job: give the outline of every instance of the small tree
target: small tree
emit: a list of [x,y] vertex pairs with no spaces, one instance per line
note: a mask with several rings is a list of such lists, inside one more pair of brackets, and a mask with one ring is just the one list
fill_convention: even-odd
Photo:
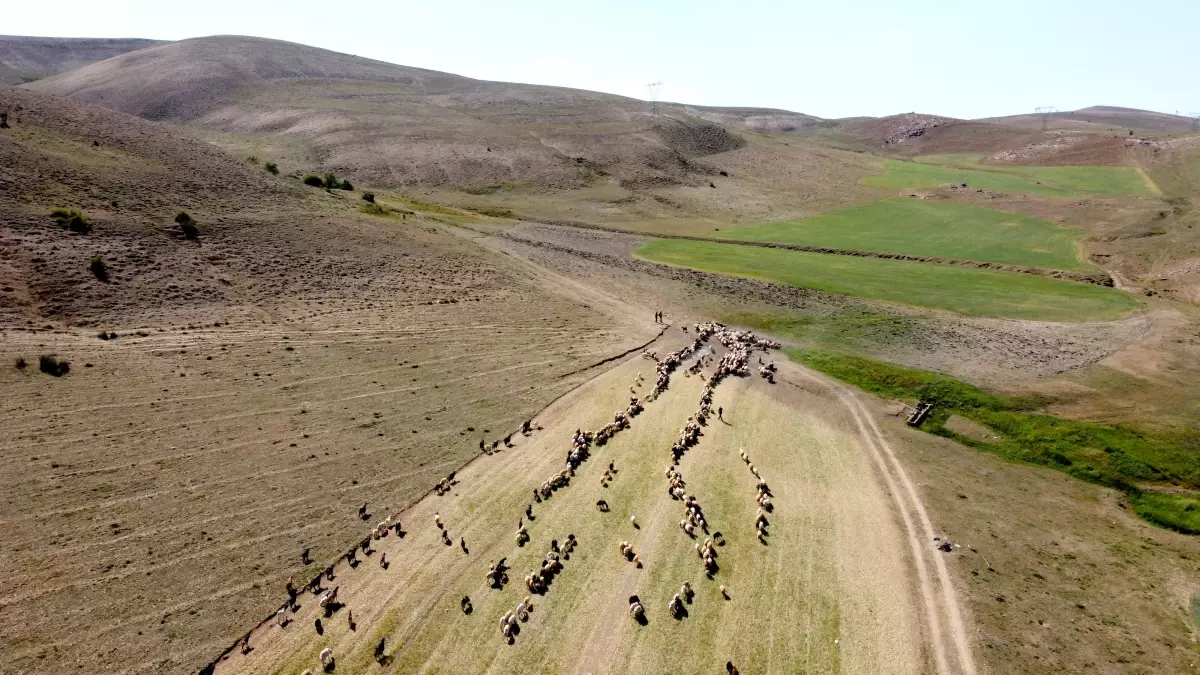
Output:
[[274,175],[279,175],[279,170],[276,163],[270,162],[266,162],[264,165],[265,170],[270,173]]
[[176,214],[174,220],[180,227],[183,233],[187,239],[197,239],[199,231],[193,218],[187,212],[181,211]]
[[353,186],[349,180],[343,180],[340,187],[342,190],[349,191],[353,191]]
[[308,175],[304,177],[303,182],[306,185],[314,187],[321,187],[324,185],[323,180],[319,176],[313,175]]
[[92,229],[90,222],[84,214],[77,210],[59,209],[52,210],[51,215],[59,225],[66,228],[72,232],[79,234],[88,234]]
[[323,184],[326,189],[338,189],[342,186],[334,173],[325,173]]
[[102,257],[98,256],[94,256],[90,261],[89,268],[98,280],[103,282],[107,282],[109,278],[106,264]]
[[370,203],[375,203],[375,197],[374,193],[370,192],[364,192],[362,195],[362,199]]
[[0,129],[5,129],[10,128],[8,122],[7,123],[8,113],[6,112],[0,112]]

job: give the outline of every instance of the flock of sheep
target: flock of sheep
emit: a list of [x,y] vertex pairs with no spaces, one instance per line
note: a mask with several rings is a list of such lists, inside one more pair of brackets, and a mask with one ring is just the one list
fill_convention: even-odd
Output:
[[[755,349],[778,349],[780,344],[759,338],[749,331],[735,331],[715,322],[694,325],[696,340],[661,359],[646,351],[642,355],[657,362],[655,386],[645,401],[653,401],[668,389],[671,374],[713,338],[728,349],[704,387],[699,409],[686,423],[671,450],[672,462],[666,469],[669,496],[683,503],[684,516],[678,525],[690,537],[695,538],[697,530],[709,535],[709,524],[696,496],[687,494],[685,481],[677,466],[684,453],[700,440],[702,427],[712,415],[713,390],[728,375],[747,375],[749,355]],[[580,465],[588,459],[593,445],[603,446],[619,431],[630,428],[630,420],[643,412],[644,406],[635,391],[645,381],[640,372],[630,389],[631,396],[627,408],[614,412],[612,421],[596,431],[575,431],[566,458],[566,468],[543,481],[532,493],[536,503],[550,498],[555,490],[568,486]],[[578,543],[571,533],[561,547],[555,539],[539,568],[525,576],[526,589],[532,594],[544,594]],[[345,555],[352,567],[358,565],[357,553],[373,554],[370,545],[393,531],[401,538],[404,534],[397,513],[378,523],[366,539]],[[326,620],[341,606],[337,601],[338,586],[328,590],[322,587],[322,576],[332,582],[335,573],[332,564],[310,582],[307,589],[317,596]],[[498,622],[503,636],[511,645],[533,608],[531,596],[527,596]],[[760,541],[766,542],[766,513],[772,511],[769,488],[744,452],[742,458],[758,480],[758,512],[755,525]],[[718,532],[694,545],[710,580],[717,570],[717,546],[725,545],[722,533]],[[671,614],[677,618],[685,613],[684,602],[690,603],[695,592],[686,580],[668,604]],[[505,559],[490,565],[486,578],[490,587],[502,588],[508,581]],[[531,540],[524,517],[533,518],[531,503],[519,521],[515,542],[522,547]],[[282,626],[287,624],[287,611],[296,607],[296,591],[288,580],[289,603],[276,614]],[[627,561],[641,568],[642,562],[630,544],[623,540],[618,549]],[[636,595],[630,597],[630,614],[636,621],[645,622],[645,608]],[[320,664],[327,672],[334,669],[334,654],[328,646],[319,653]],[[438,513],[433,518],[446,546],[453,543]],[[450,492],[454,474],[434,486],[438,495]],[[603,487],[616,476],[616,467],[611,462],[601,481]],[[773,382],[774,364],[759,368],[759,374]],[[461,602],[463,613],[472,613],[470,598],[464,595]],[[703,357],[687,373],[700,375]],[[384,640],[376,647],[376,658],[383,658]],[[603,499],[596,502],[600,511],[608,511],[608,504]],[[242,642],[242,653],[249,653],[248,634]],[[527,421],[521,432],[528,435],[532,424]],[[365,504],[358,512],[363,519],[368,518]],[[315,623],[318,633],[323,633],[320,618]],[[722,585],[719,592],[728,599],[728,590]],[[386,570],[387,559],[381,554],[380,563]],[[511,447],[509,438],[504,439],[505,446]],[[636,515],[630,521],[637,527]]]

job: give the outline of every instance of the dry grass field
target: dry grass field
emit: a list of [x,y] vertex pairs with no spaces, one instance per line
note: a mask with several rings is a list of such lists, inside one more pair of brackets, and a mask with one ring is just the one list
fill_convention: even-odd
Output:
[[[269,622],[251,636],[249,655],[234,653],[216,672],[287,673],[318,665],[318,651],[333,648],[339,672],[709,672],[731,660],[746,672],[927,672],[933,656],[922,648],[923,623],[906,570],[906,540],[857,438],[828,414],[828,402],[800,391],[781,400],[765,381],[735,380],[719,386],[714,404],[723,407],[725,421],[711,420],[700,443],[678,465],[723,538],[716,577],[705,580],[691,539],[675,522],[683,506],[666,494],[663,467],[670,464],[670,446],[699,401],[700,381],[678,372],[670,388],[610,444],[596,450],[569,485],[533,508],[527,524],[533,540],[521,547],[512,541],[519,518],[541,476],[557,472],[574,429],[599,428],[628,398],[627,384],[654,364],[636,356],[560,400],[537,417],[542,428],[511,450],[480,458],[458,473],[452,495],[430,496],[399,516],[407,536],[381,539],[376,553],[355,569],[339,565],[334,583],[345,606],[324,621],[322,636],[312,623],[323,616],[314,596],[305,595],[293,623],[283,628]],[[506,644],[497,627],[498,618],[528,594],[520,578],[548,552],[552,538],[564,542],[570,533],[580,542],[547,592],[533,597],[533,611],[512,645]],[[738,457],[741,448],[750,455],[777,497],[766,546],[754,540],[754,477]],[[671,618],[666,605],[683,581],[690,581],[697,592],[683,619]],[[513,580],[502,590],[490,589],[484,579],[489,563],[505,558]],[[628,616],[629,595],[639,596],[647,609],[647,625],[639,625]],[[642,562],[641,569],[623,560],[616,547],[623,539],[632,543]],[[445,547],[433,522],[437,512],[455,543]],[[602,488],[599,479],[610,461],[617,470],[611,485]],[[386,647],[381,664],[372,662],[381,639]],[[471,598],[472,614],[459,610],[462,596]],[[597,498],[611,504],[607,514],[596,510]],[[376,563],[386,553],[388,568]]]

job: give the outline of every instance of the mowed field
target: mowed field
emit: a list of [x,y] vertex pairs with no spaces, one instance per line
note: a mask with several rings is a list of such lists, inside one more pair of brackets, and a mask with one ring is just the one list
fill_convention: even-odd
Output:
[[[368,308],[341,311],[293,322],[125,331],[115,340],[53,332],[5,332],[1,344],[4,430],[0,453],[7,470],[0,530],[0,568],[7,583],[0,593],[0,641],[7,651],[5,672],[90,672],[96,663],[111,664],[111,672],[194,672],[270,611],[289,573],[307,579],[360,538],[357,508],[367,502],[372,512],[405,507],[478,453],[479,440],[500,438],[554,398],[590,377],[586,367],[654,337],[658,330],[616,324],[538,287],[513,284],[507,301],[413,305],[395,313]],[[71,373],[58,379],[38,372],[37,356],[52,351],[71,362]],[[22,371],[11,366],[21,356],[32,364]],[[303,550],[310,549],[312,563],[302,564]]]
[[932,155],[920,158],[916,161],[886,160],[885,173],[860,179],[863,184],[875,187],[894,189],[927,189],[966,183],[969,188],[1030,195],[1069,197],[1091,194],[1137,196],[1149,197],[1156,195],[1143,176],[1134,167],[1077,166],[1047,167],[978,164],[979,155]]
[[1038,218],[951,202],[896,197],[832,213],[799,220],[774,223],[741,229],[729,234],[727,238],[751,241],[809,245],[865,251],[972,260],[1067,270],[1090,269],[1090,265],[1080,261],[1078,243],[1081,233]]
[[[600,427],[628,402],[629,386],[638,372],[651,373],[654,364],[637,356],[558,401],[537,418],[542,430],[514,440],[517,448],[480,458],[457,474],[453,495],[427,497],[400,516],[408,535],[379,540],[376,553],[354,569],[339,565],[334,583],[345,606],[323,622],[323,635],[317,635],[313,621],[321,616],[314,596],[303,593],[295,621],[282,629],[270,621],[252,634],[249,656],[236,651],[217,666],[217,673],[297,673],[306,668],[319,669],[318,652],[332,648],[337,672],[472,673],[623,673],[718,672],[731,660],[745,673],[928,673],[903,533],[858,441],[829,412],[830,401],[800,391],[785,401],[761,378],[730,378],[717,387],[714,405],[723,407],[726,422],[711,419],[699,444],[687,452],[679,467],[710,521],[710,529],[724,533],[715,579],[705,579],[692,539],[678,527],[683,505],[668,496],[664,468],[670,464],[670,446],[699,403],[702,381],[677,370],[669,390],[581,467],[571,484],[533,507],[533,518],[525,520],[533,541],[518,548],[513,536],[535,485],[561,468],[574,430]],[[522,577],[541,563],[553,539],[563,542],[572,533],[580,542],[545,595],[533,595],[533,611],[511,646],[500,635],[499,618],[528,594]],[[776,496],[767,546],[754,539],[754,477],[737,454],[744,447]],[[672,618],[666,606],[683,581],[690,581],[697,592],[683,619]],[[490,563],[506,557],[511,581],[502,591],[488,587],[484,578]],[[639,626],[628,615],[628,597],[637,594],[646,607],[647,623]],[[644,564],[640,570],[619,555],[618,543],[629,541]],[[444,546],[432,518],[439,513],[455,545]],[[618,473],[606,489],[599,479],[611,461]],[[462,596],[469,596],[474,609],[470,616],[459,610]],[[385,646],[383,664],[375,662],[374,651],[382,639]],[[596,499],[606,499],[612,511],[598,512]],[[377,561],[385,552],[390,565],[384,570]]]
[[684,240],[650,240],[635,253],[649,261],[788,284],[833,293],[952,311],[969,316],[986,316],[1053,321],[1080,321],[1110,319],[1126,315],[1139,305],[1129,294],[1111,288],[1018,273],[929,263],[826,254]]

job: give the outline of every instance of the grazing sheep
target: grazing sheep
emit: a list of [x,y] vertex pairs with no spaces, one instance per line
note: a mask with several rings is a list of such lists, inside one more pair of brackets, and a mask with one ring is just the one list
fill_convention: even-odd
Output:
[[440,517],[440,513],[435,512],[434,520],[435,524],[438,529],[442,529],[443,525]]
[[384,653],[386,649],[386,638],[381,638],[379,642],[376,646],[374,652],[374,657],[376,661],[380,661],[383,659]]
[[331,648],[327,647],[320,652],[319,657],[321,663],[323,667],[328,668],[333,661],[333,652]]
[[679,618],[683,611],[683,605],[679,594],[675,594],[671,600],[668,607],[670,612],[674,617]]
[[630,521],[633,526],[640,529],[640,527],[637,522],[636,516],[635,515],[631,515],[630,517]]
[[629,605],[631,617],[640,622],[644,619],[645,609],[637,595],[629,597]]
[[690,585],[690,582],[686,581],[681,585],[680,594],[686,601],[690,602],[694,596],[694,591]]
[[469,596],[463,596],[460,602],[460,607],[464,614],[469,615],[472,613],[473,609],[471,601]]

